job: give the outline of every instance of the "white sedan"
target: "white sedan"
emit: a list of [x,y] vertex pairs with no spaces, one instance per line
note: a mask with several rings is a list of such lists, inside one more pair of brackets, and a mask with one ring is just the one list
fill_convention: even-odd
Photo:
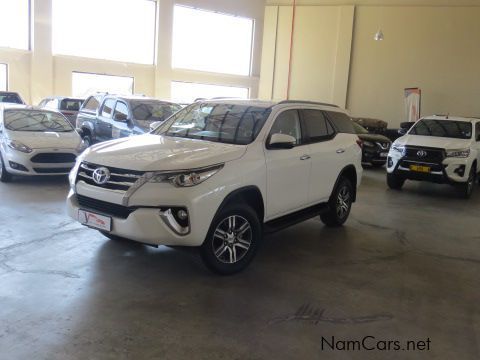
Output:
[[62,114],[56,112],[24,106],[14,105],[0,105],[0,182],[9,182],[13,175],[67,175],[75,163],[76,158],[84,149],[84,144],[81,137]]

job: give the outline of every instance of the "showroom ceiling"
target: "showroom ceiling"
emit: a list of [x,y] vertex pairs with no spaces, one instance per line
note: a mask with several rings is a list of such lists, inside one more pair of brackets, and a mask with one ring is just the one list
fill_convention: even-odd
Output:
[[[480,6],[480,0],[297,0],[297,5],[362,5],[379,6],[383,5],[392,6]],[[291,5],[294,0],[266,0],[266,5]]]

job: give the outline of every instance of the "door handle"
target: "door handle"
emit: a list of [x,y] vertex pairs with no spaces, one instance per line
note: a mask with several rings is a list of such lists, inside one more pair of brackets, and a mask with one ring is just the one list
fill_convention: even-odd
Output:
[[345,149],[339,149],[335,152],[338,154],[340,154],[345,153]]
[[307,160],[311,158],[310,156],[305,154],[306,155],[304,155],[299,159],[302,160]]

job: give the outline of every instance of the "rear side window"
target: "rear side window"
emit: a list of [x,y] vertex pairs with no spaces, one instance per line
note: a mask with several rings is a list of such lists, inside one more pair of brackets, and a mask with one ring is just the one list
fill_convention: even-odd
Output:
[[477,122],[475,127],[476,129],[476,141],[479,142],[480,140],[480,122]]
[[72,99],[63,99],[60,104],[60,110],[75,111],[79,111],[80,107],[82,103],[82,100]]
[[307,136],[311,142],[317,142],[329,139],[334,134],[334,130],[325,117],[323,112],[319,110],[303,110],[302,112],[304,121],[306,128]]
[[110,118],[112,114],[113,108],[115,104],[115,99],[107,99],[104,104],[102,108],[102,113],[100,114],[104,117]]
[[339,112],[334,112],[330,111],[328,112],[327,113],[328,117],[338,132],[341,133],[355,134],[356,132],[353,125],[352,119],[347,115],[343,113]]
[[99,105],[99,98],[98,100],[95,96],[91,96],[91,97],[87,99],[82,109],[83,110],[91,111],[95,112]]

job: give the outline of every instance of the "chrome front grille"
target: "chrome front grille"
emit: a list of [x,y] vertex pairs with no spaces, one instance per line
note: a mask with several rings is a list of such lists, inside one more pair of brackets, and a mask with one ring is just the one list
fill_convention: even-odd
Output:
[[[139,171],[115,168],[111,167],[92,164],[83,162],[80,166],[77,176],[76,183],[83,181],[88,184],[97,187],[122,192],[127,192],[139,180],[144,176],[144,172]],[[93,175],[94,171],[99,168],[107,168],[110,174],[108,181],[103,184],[100,184],[95,181]]]

